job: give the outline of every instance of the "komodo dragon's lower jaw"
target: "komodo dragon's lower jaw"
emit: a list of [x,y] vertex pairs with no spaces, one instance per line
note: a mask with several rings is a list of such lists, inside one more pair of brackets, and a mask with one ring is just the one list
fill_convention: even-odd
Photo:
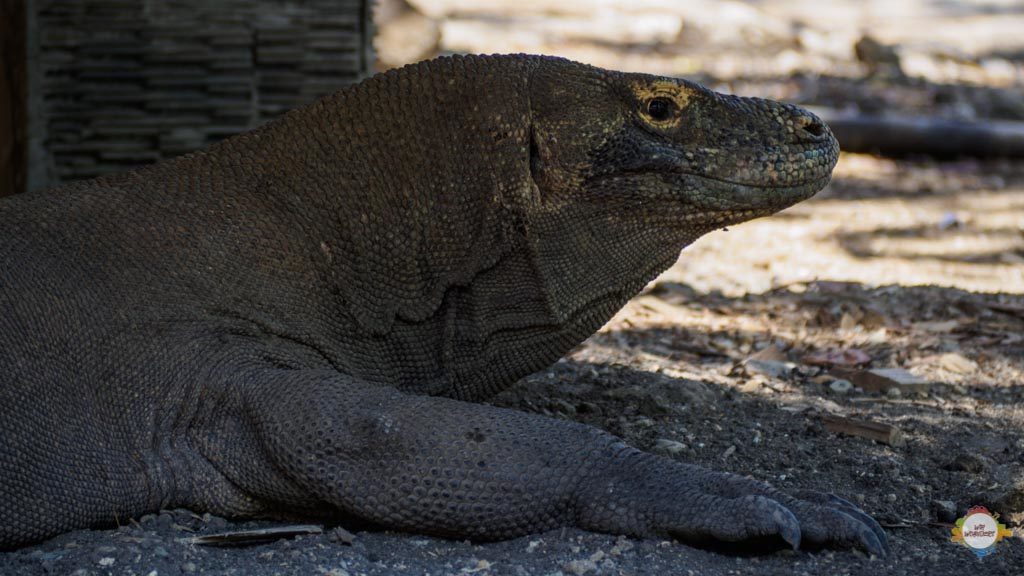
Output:
[[825,175],[820,177],[790,185],[778,186],[774,185],[766,186],[748,184],[699,176],[692,176],[702,188],[702,193],[693,195],[691,205],[709,211],[731,212],[736,211],[751,211],[760,216],[769,215],[812,197],[830,182],[831,176]]
[[[645,198],[645,203],[659,207],[654,213],[646,213],[647,222],[671,227],[686,226],[688,230],[698,233],[771,215],[813,196],[829,183],[831,176],[826,175],[789,186],[761,186],[708,177],[695,174],[650,172],[639,174],[646,182],[639,194]],[[651,186],[652,179],[659,185]]]

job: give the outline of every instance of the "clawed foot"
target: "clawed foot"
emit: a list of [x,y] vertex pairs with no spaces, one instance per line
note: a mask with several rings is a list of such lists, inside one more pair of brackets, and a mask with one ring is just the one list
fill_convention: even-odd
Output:
[[826,546],[859,547],[872,555],[884,557],[889,550],[885,533],[877,522],[849,501],[830,494],[804,490],[793,497],[761,482],[732,474],[720,473],[660,459],[654,463],[637,456],[637,461],[614,480],[603,482],[602,494],[593,494],[604,502],[591,502],[581,513],[584,525],[601,530],[673,537],[683,542],[706,542],[710,540],[737,542],[778,536],[795,549]]
[[832,545],[843,547],[858,547],[875,556],[884,557],[889,551],[885,532],[875,520],[848,501],[830,494],[806,491],[795,498],[776,493],[773,497],[757,494],[751,494],[730,498],[710,496],[713,502],[708,514],[695,516],[686,521],[690,524],[681,530],[666,529],[669,534],[682,540],[712,538],[725,541],[739,541],[774,535],[779,536],[795,550],[805,547],[820,547]]

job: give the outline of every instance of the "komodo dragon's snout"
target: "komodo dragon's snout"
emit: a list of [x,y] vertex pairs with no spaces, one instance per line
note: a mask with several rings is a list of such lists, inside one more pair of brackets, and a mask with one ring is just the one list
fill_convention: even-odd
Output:
[[822,122],[793,106],[717,94],[685,81],[608,71],[556,58],[518,55],[449,57],[389,71],[200,152],[129,172],[0,200],[0,549],[21,546],[73,528],[104,525],[173,505],[232,516],[355,518],[396,529],[483,540],[505,538],[570,525],[604,532],[690,541],[780,538],[791,544],[860,546],[877,555],[886,552],[885,534],[875,521],[846,500],[817,492],[791,496],[750,478],[712,471],[639,451],[596,427],[475,403],[550,364],[593,333],[652,279],[675,262],[681,248],[714,228],[772,213],[811,195],[826,185],[838,151]]

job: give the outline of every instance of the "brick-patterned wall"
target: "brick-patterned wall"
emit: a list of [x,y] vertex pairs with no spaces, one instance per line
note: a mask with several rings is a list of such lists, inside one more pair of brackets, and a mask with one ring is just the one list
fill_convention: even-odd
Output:
[[27,151],[26,72],[26,25],[25,0],[0,0],[0,196],[21,192],[25,188],[27,172],[26,155]]
[[31,0],[30,80],[34,138],[30,190],[119,170],[186,153],[247,129],[364,77],[372,68],[370,0]]

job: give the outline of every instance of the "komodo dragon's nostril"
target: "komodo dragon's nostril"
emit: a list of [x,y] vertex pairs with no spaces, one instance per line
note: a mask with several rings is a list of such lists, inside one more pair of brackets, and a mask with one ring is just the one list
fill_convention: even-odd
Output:
[[811,116],[800,116],[797,122],[798,124],[797,134],[803,140],[815,141],[820,139],[826,134],[827,129],[822,121],[815,117]]

